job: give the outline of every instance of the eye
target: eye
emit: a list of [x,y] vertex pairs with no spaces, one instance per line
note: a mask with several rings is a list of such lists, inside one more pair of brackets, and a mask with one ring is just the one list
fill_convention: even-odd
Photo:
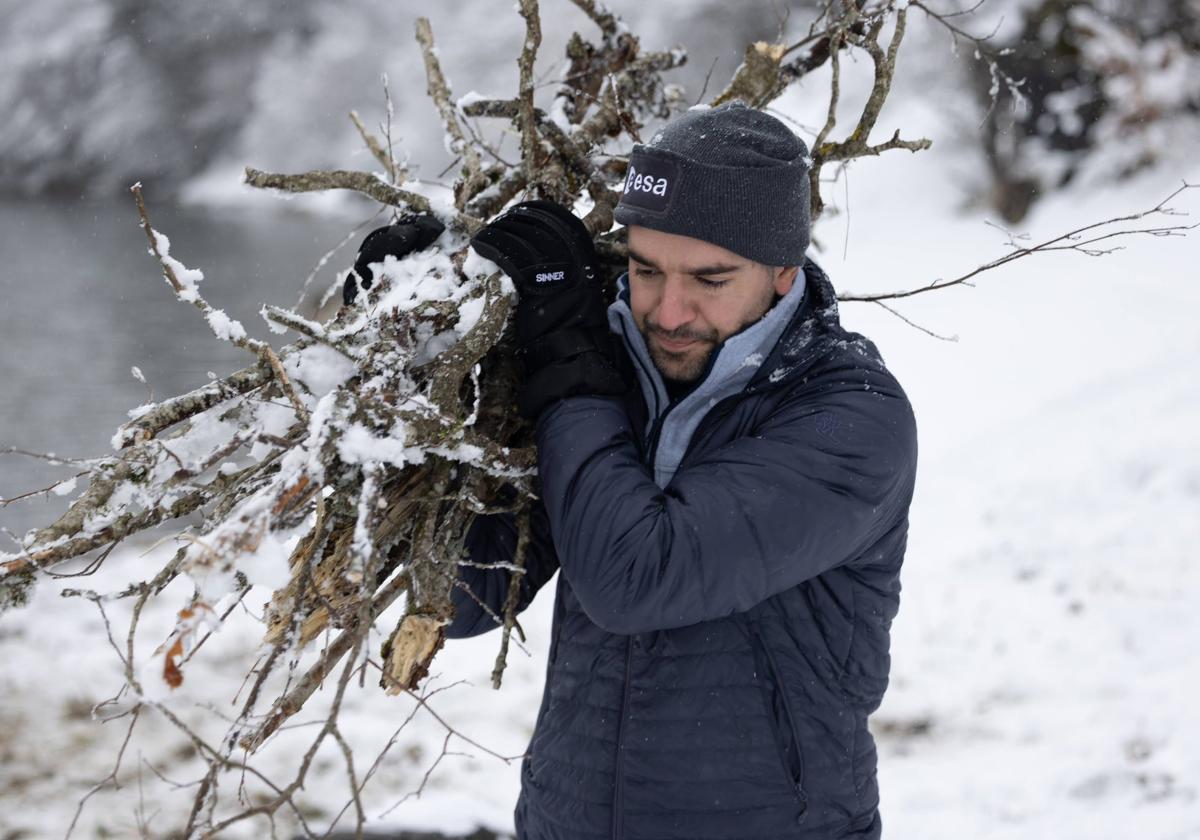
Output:
[[660,273],[655,269],[642,266],[637,266],[634,271],[635,275],[641,278],[650,278],[658,275]]
[[724,280],[714,280],[702,277],[697,277],[698,282],[705,287],[711,289],[719,288],[727,284],[730,281]]

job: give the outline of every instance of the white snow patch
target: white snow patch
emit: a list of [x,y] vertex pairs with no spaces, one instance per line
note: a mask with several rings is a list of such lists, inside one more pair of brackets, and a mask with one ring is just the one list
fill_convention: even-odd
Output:
[[[418,344],[413,359],[413,365],[418,366],[423,365],[431,361],[443,352],[453,346],[459,340],[459,334],[454,328],[423,338],[421,337],[428,333],[428,329],[418,329]],[[425,326],[424,322],[421,326]]]
[[[170,268],[181,288],[177,293],[180,298],[189,302],[194,302],[198,297],[197,284],[204,279],[203,272],[198,269],[189,269],[176,259],[170,256],[170,241],[168,236],[150,228],[161,260],[164,265]],[[164,274],[164,281],[170,283]],[[155,253],[150,249],[151,254]]]
[[159,405],[155,403],[144,403],[127,411],[127,415],[130,420],[135,420],[143,416],[156,408]]
[[419,447],[407,445],[404,434],[400,432],[388,437],[381,437],[359,424],[353,424],[346,429],[338,443],[339,456],[345,463],[364,464],[374,461],[389,464],[398,468],[408,464],[418,464],[424,461],[426,451]]
[[454,328],[454,332],[461,338],[476,325],[483,311],[485,300],[484,295],[464,301],[460,304],[458,309],[460,317]]
[[340,385],[354,374],[356,369],[355,364],[347,357],[333,348],[323,344],[314,344],[290,355],[283,360],[284,370],[292,380],[301,382],[316,398],[323,396]]
[[461,112],[468,106],[480,101],[485,101],[494,98],[480,93],[474,90],[471,90],[457,99],[455,103],[456,109]]
[[246,330],[240,322],[228,316],[222,309],[211,309],[205,314],[211,329],[217,337],[225,341],[236,342],[244,341],[247,336]]

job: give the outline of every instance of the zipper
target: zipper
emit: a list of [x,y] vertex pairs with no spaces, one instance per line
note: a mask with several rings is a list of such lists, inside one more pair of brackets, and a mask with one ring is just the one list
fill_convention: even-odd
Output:
[[[799,739],[796,734],[795,720],[774,654],[755,626],[751,626],[750,631],[755,646],[762,652],[768,671],[767,677],[773,684],[784,712],[784,721],[777,720],[773,695],[768,691],[763,692],[769,722],[773,722],[776,743],[787,782],[793,789],[801,808],[798,820],[802,822],[807,815],[808,807],[808,797],[804,787],[804,760]],[[790,760],[790,755],[794,755],[795,767]],[[786,739],[786,744],[780,740],[781,735]],[[781,726],[784,732],[778,732]],[[792,749],[789,755],[788,746]]]
[[[628,707],[631,682],[631,665],[633,642],[631,635],[627,640],[624,689],[618,722],[612,830],[612,840],[622,840],[623,820],[623,742],[626,712]],[[652,428],[647,460],[652,469],[663,423],[668,415],[678,402],[670,402],[661,416],[657,418]],[[709,410],[697,428],[697,433],[713,415],[716,409],[735,399],[736,394],[720,401]],[[802,817],[807,808],[807,799],[802,790],[797,790],[803,805]],[[695,432],[692,437],[693,442],[696,437]]]
[[[634,360],[635,363],[641,370],[646,379],[650,384],[654,399],[653,414],[658,416],[659,398],[658,390],[655,384],[655,379],[653,374],[648,368],[638,353],[630,350],[627,355]],[[620,322],[623,337],[627,348],[633,348],[633,343],[626,328],[624,320]]]
[[622,801],[623,785],[623,741],[626,711],[629,703],[632,650],[633,637],[629,636],[627,640],[624,689],[618,722],[618,726],[615,771],[615,785],[613,809],[612,832],[612,840],[621,840],[623,825]]
[[653,471],[654,468],[656,453],[661,435],[661,431],[665,423],[667,417],[679,402],[671,402],[660,416],[656,418],[652,427],[648,450],[647,462]]
[[[680,461],[678,469],[683,468],[688,456],[694,448],[696,441],[700,438],[700,433],[718,419],[719,410],[725,409],[728,405],[736,401],[745,394],[735,394],[724,398],[715,404],[707,411],[693,431]],[[649,462],[652,469],[662,423],[660,422],[653,432],[654,436]],[[664,420],[673,405],[662,415]]]

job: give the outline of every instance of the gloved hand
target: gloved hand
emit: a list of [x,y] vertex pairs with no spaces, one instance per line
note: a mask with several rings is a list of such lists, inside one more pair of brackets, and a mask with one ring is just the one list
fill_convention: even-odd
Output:
[[358,255],[351,274],[347,276],[343,288],[343,300],[346,305],[352,304],[356,296],[359,280],[363,289],[370,289],[374,279],[369,263],[383,261],[387,254],[399,258],[428,247],[440,236],[446,227],[436,217],[426,214],[405,216],[399,223],[375,229],[365,237],[359,248]]
[[526,379],[518,395],[518,411],[532,420],[545,408],[562,397],[581,394],[617,395],[628,390],[613,362],[614,345],[607,325],[606,308],[596,270],[597,261],[592,240],[582,222],[564,207],[547,201],[529,201],[517,205],[479,231],[470,243],[476,252],[497,264],[513,281],[519,293],[514,323],[526,369]]

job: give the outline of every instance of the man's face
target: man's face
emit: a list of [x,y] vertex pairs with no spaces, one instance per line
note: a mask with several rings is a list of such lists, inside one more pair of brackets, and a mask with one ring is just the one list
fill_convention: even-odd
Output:
[[645,339],[654,364],[667,382],[688,383],[698,379],[717,344],[762,317],[771,307],[775,294],[785,295],[796,278],[798,267],[778,268],[756,263],[712,243],[632,225],[628,231],[630,304],[635,323]]

